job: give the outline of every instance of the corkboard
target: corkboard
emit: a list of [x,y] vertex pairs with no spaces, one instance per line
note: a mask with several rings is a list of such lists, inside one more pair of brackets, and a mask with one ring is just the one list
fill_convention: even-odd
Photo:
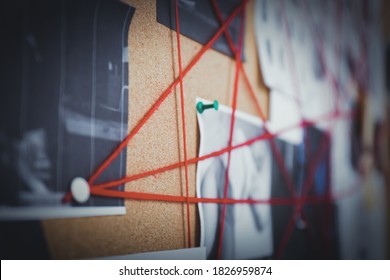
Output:
[[[52,220],[42,222],[50,251],[53,258],[66,259],[88,258],[151,251],[184,248],[187,244],[187,221],[186,205],[175,203],[140,201],[127,200],[125,203],[127,214],[123,216]],[[128,4],[136,8],[130,28],[128,40],[129,44],[129,131],[137,124],[156,101],[161,94],[178,75],[176,33],[156,22],[156,1],[126,0]],[[167,165],[183,160],[181,112],[179,87],[177,87],[129,144],[127,150],[127,174],[135,174]],[[187,133],[188,158],[197,157],[199,135],[196,118],[195,101],[196,96],[212,100],[217,99],[222,104],[231,106],[235,68],[234,59],[210,49],[184,79],[185,105]],[[244,65],[249,79],[267,115],[268,93],[261,79],[256,49],[253,25],[253,1],[246,8],[245,51],[246,61]],[[184,167],[132,182],[126,185],[127,190],[164,194],[185,195],[185,184]],[[182,63],[184,68],[200,50],[202,45],[181,35]],[[238,104],[238,109],[256,115],[256,109],[243,80],[240,78]],[[199,233],[198,213],[195,205],[191,205],[190,212],[192,244],[199,245]],[[189,170],[189,195],[195,196],[196,165],[190,165]]]

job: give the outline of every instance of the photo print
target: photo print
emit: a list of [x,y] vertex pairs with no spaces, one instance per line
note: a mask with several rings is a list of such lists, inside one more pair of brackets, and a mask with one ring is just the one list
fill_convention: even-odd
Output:
[[[105,159],[127,134],[128,106],[128,38],[129,28],[135,9],[119,1],[107,1],[91,0],[78,2],[70,1],[22,0],[24,1],[8,1],[6,19],[10,28],[6,34],[7,43],[3,47],[7,56],[2,64],[5,81],[0,103],[0,169],[2,181],[0,192],[0,220],[36,219],[125,214],[124,201],[120,199],[93,197],[81,204],[74,202],[63,204],[62,200],[69,189],[70,182],[76,177],[88,178],[98,165]],[[118,160],[102,175],[101,180],[106,181],[124,176],[126,169],[126,155],[124,151]]]
[[[178,0],[179,15],[180,33],[185,36],[194,40],[202,44],[206,44],[215,34],[221,25],[214,9],[212,1],[208,0]],[[169,28],[176,30],[175,5],[175,0],[157,0],[157,21]],[[230,15],[242,2],[239,0],[213,0],[218,7],[222,16],[224,22]],[[222,53],[230,56],[234,59],[234,55],[231,51],[226,37],[222,34],[213,45],[212,48]],[[230,35],[235,46],[239,45],[238,44],[240,25],[240,19],[241,15],[237,15],[232,21],[226,30],[229,31]],[[242,52],[242,58],[244,61],[244,52]]]
[[[271,206],[266,204],[243,204],[227,204],[222,248],[221,259],[255,259],[269,257],[273,252]],[[241,147],[232,151],[229,170],[228,198],[239,199],[268,200],[271,194],[271,159],[270,150],[266,141],[258,141],[250,145]],[[203,156],[227,147],[229,142],[230,123],[232,112],[230,108],[220,105],[218,111],[212,110],[207,110],[197,116],[200,130],[200,145],[199,156]],[[228,154],[224,153],[220,156],[210,158],[199,162],[197,168],[197,192],[199,197],[206,198],[224,198],[225,177],[227,165]],[[222,204],[210,203],[200,203],[199,208],[201,227],[201,246],[205,246],[207,258],[212,259],[217,257],[222,208]],[[235,123],[233,135],[233,146],[263,134],[262,120],[236,110],[235,115]],[[205,100],[197,99],[206,103],[213,103]]]

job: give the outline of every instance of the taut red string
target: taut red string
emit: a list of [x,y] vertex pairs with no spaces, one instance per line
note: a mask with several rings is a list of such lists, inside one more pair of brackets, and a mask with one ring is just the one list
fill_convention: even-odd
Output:
[[[177,46],[178,57],[179,73],[180,89],[181,111],[182,121],[183,141],[184,155],[185,177],[185,182],[186,196],[188,200],[189,194],[189,185],[188,172],[187,149],[186,126],[185,114],[184,89],[183,85],[182,68],[181,52],[180,37],[180,28],[179,15],[178,0],[176,0],[175,10],[176,12],[176,24]],[[190,213],[190,205],[187,199],[187,229],[188,247],[191,248],[191,234]]]
[[313,204],[313,205],[326,203],[330,200],[332,201],[344,199],[355,193],[362,188],[358,186],[353,185],[346,190],[335,194],[330,197],[326,195],[324,196],[305,196],[288,198],[284,197],[278,198],[274,198],[263,200],[259,199],[257,200],[253,199],[211,198],[207,198],[189,197],[172,195],[158,194],[151,193],[135,192],[115,190],[96,188],[91,188],[91,194],[97,196],[129,199],[136,200],[157,201],[172,203],[186,203],[187,201],[192,204],[203,203],[228,204],[259,204],[282,205]]
[[[283,160],[282,155],[280,151],[277,147],[273,138],[271,138],[270,141],[272,152],[275,157],[276,162],[281,172],[287,187],[288,191],[291,196],[295,195],[295,189],[290,176],[289,175],[286,167]],[[264,123],[264,131],[269,132],[266,121],[267,119],[261,108],[260,104],[252,87],[241,60],[239,60],[239,66],[250,95],[254,102],[257,111],[260,117]],[[224,30],[224,34],[227,40],[230,50],[234,53],[238,52],[235,47],[229,30]],[[215,0],[211,0],[218,20],[223,25],[223,18],[220,10]]]
[[[299,123],[278,131],[274,133],[265,132],[265,133],[256,137],[250,139],[242,143],[235,145],[230,148],[228,147],[222,148],[222,149],[200,157],[196,157],[188,160],[188,164],[194,164],[199,162],[210,158],[219,156],[231,150],[239,149],[253,144],[259,141],[264,141],[272,139],[276,137],[293,129],[300,128],[306,128],[311,127],[318,123],[327,121],[331,121],[335,119],[350,118],[354,114],[349,112],[340,112],[336,114],[332,112],[319,117],[313,122],[307,122],[307,121]],[[182,167],[184,166],[184,162],[177,162],[172,164],[152,170],[137,174],[126,176],[120,179],[98,184],[95,184],[90,187],[97,188],[111,188],[116,187],[129,182],[141,179],[146,177],[151,176],[171,170]]]
[[[243,11],[240,20],[239,40],[238,44],[238,48],[235,54],[236,65],[235,74],[233,94],[232,111],[230,126],[230,130],[228,146],[230,148],[232,147],[233,135],[234,131],[235,119],[235,113],[237,106],[238,89],[240,68],[239,66],[239,62],[241,58],[243,39],[243,34],[245,15],[245,11]],[[224,228],[226,215],[226,204],[222,204],[222,207],[220,223],[220,228],[218,244],[217,258],[220,259],[222,254],[222,249]],[[231,149],[228,152],[227,167],[226,165],[225,178],[224,192],[223,196],[225,200],[228,194],[229,180],[229,174],[231,155]]]

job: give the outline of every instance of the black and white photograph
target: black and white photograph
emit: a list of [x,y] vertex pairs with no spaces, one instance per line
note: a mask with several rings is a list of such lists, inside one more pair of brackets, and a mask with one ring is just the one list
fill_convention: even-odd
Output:
[[[2,179],[0,201],[0,220],[36,219],[125,214],[124,201],[120,199],[92,197],[82,203],[74,201],[63,203],[63,198],[69,190],[71,181],[75,178],[80,177],[86,180],[127,134],[128,106],[128,38],[129,28],[135,9],[119,1],[112,0],[108,1],[91,0],[79,2],[69,1],[24,0],[22,1],[8,1],[6,22],[13,28],[8,31],[2,53],[6,54],[3,72],[6,76],[5,85],[2,89],[0,117],[0,170]],[[124,176],[126,170],[125,151],[99,179],[104,182]]]
[[[208,0],[179,0],[178,3],[179,15],[180,33],[191,39],[204,45],[209,41],[218,30],[221,25],[214,9],[212,1]],[[157,0],[157,21],[169,28],[176,30],[175,5],[175,0]],[[215,0],[214,2],[220,11],[224,22],[229,17],[232,12],[243,3],[239,0]],[[220,36],[213,45],[212,48],[222,53],[234,58],[234,53],[231,52],[228,42],[225,36]],[[240,15],[237,15],[232,21],[227,29],[229,32],[233,42],[237,47],[238,43],[240,26]],[[242,52],[242,59],[244,59],[244,52]]]
[[[271,208],[270,204],[241,204],[226,205],[226,212],[221,259],[256,259],[270,257],[273,253]],[[266,141],[258,141],[250,145],[241,147],[232,151],[229,166],[228,198],[239,199],[268,200],[271,194],[271,156],[269,146]],[[200,144],[199,157],[228,147],[229,142],[230,124],[232,113],[231,108],[219,105],[218,111],[212,110],[207,110],[197,116],[200,132]],[[200,161],[197,167],[197,189],[199,197],[206,198],[224,198],[225,179],[228,157],[228,152],[223,155]],[[206,254],[209,259],[215,259],[217,255],[221,220],[222,204],[210,203],[200,203],[199,208],[201,227],[201,246],[206,246]],[[240,144],[265,133],[260,119],[236,110],[232,146]],[[205,104],[213,103],[202,99],[196,100]]]

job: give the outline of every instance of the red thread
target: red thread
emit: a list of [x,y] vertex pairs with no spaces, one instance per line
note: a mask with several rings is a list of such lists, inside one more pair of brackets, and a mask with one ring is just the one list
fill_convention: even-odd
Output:
[[[272,152],[275,157],[278,166],[286,183],[287,189],[292,197],[295,193],[295,189],[290,176],[289,175],[286,167],[283,160],[281,153],[277,147],[273,138],[271,138],[270,141]],[[244,78],[245,83],[254,102],[257,111],[260,117],[264,123],[264,130],[268,131],[267,123],[266,122],[267,120],[265,116],[251,84],[241,61],[242,60],[238,60],[239,66]],[[230,34],[228,30],[224,30],[224,34],[227,40],[230,49],[234,54],[237,51]],[[221,12],[216,2],[216,0],[212,0],[213,7],[217,17],[218,21],[222,24],[223,20]]]
[[[236,64],[235,75],[233,96],[232,109],[232,114],[231,118],[230,131],[228,147],[231,148],[232,146],[233,136],[235,121],[235,113],[237,105],[238,90],[239,76],[239,62],[241,58],[243,39],[243,33],[245,14],[243,10],[240,22],[239,40],[238,45],[238,49],[235,55]],[[226,215],[226,204],[222,205],[221,217],[219,238],[218,245],[217,258],[220,259],[222,254],[222,248],[224,228]],[[231,150],[229,150],[228,153],[227,165],[225,175],[224,195],[224,199],[226,199],[228,194],[229,180],[229,174],[231,155]]]
[[[175,79],[161,95],[144,116],[141,120],[117,147],[103,162],[90,177],[88,181],[91,188],[95,181],[101,174],[117,157],[123,149],[127,146],[130,141],[141,129],[153,114],[154,114],[169,95],[174,87],[176,87],[179,82],[179,78]],[[202,47],[202,48],[193,59],[182,72],[182,78],[184,78],[188,72],[192,69],[205,53],[215,42],[220,36],[224,30],[228,27],[231,22],[236,16],[247,4],[248,0],[244,0],[241,5],[236,8],[216,33],[205,46]],[[63,203],[69,202],[72,197],[70,191],[63,197]]]
[[[242,143],[235,145],[230,148],[226,147],[222,149],[200,157],[196,157],[188,160],[188,164],[194,164],[199,162],[210,158],[219,156],[231,150],[239,149],[243,147],[251,145],[259,141],[264,141],[269,140],[278,136],[293,129],[300,128],[305,128],[313,126],[317,123],[325,121],[330,121],[334,119],[349,118],[352,116],[352,113],[346,112],[340,112],[337,114],[331,113],[325,114],[317,118],[315,122],[304,122],[296,124],[276,132],[277,133],[272,133],[266,132],[261,135],[248,140]],[[116,187],[129,182],[141,179],[178,168],[183,167],[185,162],[177,162],[172,164],[152,170],[141,173],[123,177],[121,179],[93,185],[92,188],[109,188]]]
[[[279,168],[286,183],[286,185],[291,196],[295,196],[295,189],[284,163],[281,154],[272,138],[270,142],[272,150]],[[261,108],[247,77],[244,69],[240,60],[240,68],[244,74],[245,80],[249,89],[249,91],[259,113],[265,124],[264,126],[266,131],[268,130],[265,121],[265,117],[262,112]],[[222,15],[215,0],[211,0],[218,19],[221,23],[222,19]],[[230,48],[232,52],[235,52],[235,48],[230,35],[226,29],[224,33],[227,39]],[[298,84],[294,83],[296,96],[299,90]],[[309,145],[309,138],[305,132],[305,142]],[[289,47],[291,47],[290,36],[288,28],[287,29],[288,33]],[[291,68],[295,66],[294,61],[292,61],[293,65],[290,62],[290,70],[294,70]],[[301,109],[301,97],[299,94],[299,105]],[[296,72],[292,71],[294,75]],[[310,145],[307,146],[310,147]],[[222,229],[223,232],[223,226]]]
[[275,255],[274,255],[276,259],[280,259],[287,245],[291,235],[294,229],[296,218],[296,217],[298,214],[298,210],[297,203],[294,208],[293,212],[284,232],[283,237],[276,250]]
[[[201,198],[188,196],[188,202],[192,204],[203,203],[230,204],[259,204],[282,205],[291,205],[316,204],[320,204],[327,203],[331,199],[332,201],[344,199],[348,197],[352,194],[361,189],[360,187],[352,186],[347,190],[331,197],[327,196],[307,196],[288,198],[283,197],[281,198],[273,198],[265,200],[244,199],[220,198]],[[181,196],[138,192],[125,192],[118,190],[113,190],[98,188],[91,188],[91,194],[97,196],[129,199],[136,200],[159,201],[173,203],[187,203],[187,197]]]
[[[89,180],[89,184],[92,185],[95,181],[101,174],[112,162],[128,144],[130,140],[134,137],[156,111],[169,95],[174,87],[179,83],[179,78],[177,78],[162,94],[141,120],[126,137],[113,152],[97,169],[92,175]],[[186,75],[196,64],[202,57],[207,50],[212,46],[222,33],[229,25],[230,23],[235,17],[244,7],[246,5],[247,1],[244,0],[242,4],[237,8],[233,12],[217,32],[212,38],[198,53],[194,58],[182,72],[182,77],[183,79]]]
[[[181,107],[183,138],[184,157],[185,173],[185,177],[186,197],[189,198],[188,172],[187,149],[186,132],[186,128],[184,102],[184,93],[182,71],[181,49],[180,40],[180,28],[179,17],[178,0],[176,0],[176,28],[178,56],[179,71],[180,91]],[[187,199],[187,229],[188,247],[191,248],[191,238],[190,209],[190,205]]]

